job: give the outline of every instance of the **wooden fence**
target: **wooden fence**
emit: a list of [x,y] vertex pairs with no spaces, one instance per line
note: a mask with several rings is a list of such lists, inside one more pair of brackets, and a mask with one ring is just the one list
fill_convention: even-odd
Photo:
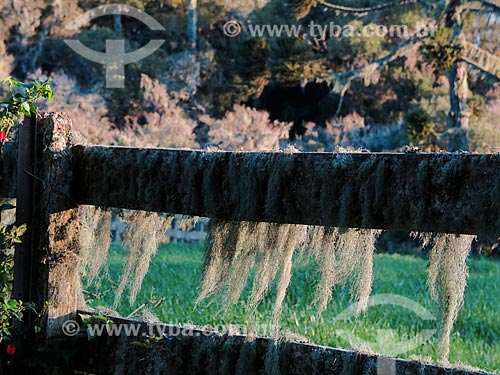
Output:
[[[498,236],[500,232],[500,154],[487,155],[436,153],[298,153],[210,152],[186,150],[130,148],[76,145],[72,143],[71,121],[65,114],[43,113],[38,121],[29,118],[19,129],[20,145],[17,158],[11,145],[5,149],[0,162],[0,197],[17,197],[18,223],[28,223],[29,230],[16,250],[14,293],[16,298],[41,304],[48,300],[48,311],[42,324],[46,338],[59,334],[63,322],[76,316],[79,289],[78,263],[79,204],[174,213],[238,221],[256,221],[395,230],[476,234]],[[28,317],[28,325],[33,323],[34,317]],[[18,173],[15,179],[16,159]]]

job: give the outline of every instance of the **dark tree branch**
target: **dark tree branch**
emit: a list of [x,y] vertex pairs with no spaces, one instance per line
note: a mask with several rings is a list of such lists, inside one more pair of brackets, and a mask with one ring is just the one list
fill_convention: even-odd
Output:
[[364,78],[366,82],[376,70],[380,70],[388,64],[393,61],[408,54],[418,48],[419,44],[421,38],[416,35],[414,35],[400,45],[395,49],[383,57],[375,60],[359,68],[344,72],[336,73],[323,78],[328,78],[334,83],[334,92],[341,93],[345,85],[357,78]]

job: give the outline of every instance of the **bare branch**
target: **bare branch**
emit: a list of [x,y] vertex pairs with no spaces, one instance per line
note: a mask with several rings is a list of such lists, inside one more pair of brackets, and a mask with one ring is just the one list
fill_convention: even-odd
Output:
[[333,118],[337,118],[340,115],[344,99],[346,93],[350,86],[350,82],[346,83],[348,84],[345,84],[340,93],[340,97],[336,112]]
[[[353,13],[364,13],[373,11],[377,11],[398,6],[417,3],[421,0],[402,0],[394,2],[382,4],[370,7],[363,7],[359,8],[353,7],[349,7],[331,3],[325,0],[316,0],[317,3],[329,8],[340,11],[344,12]],[[495,0],[489,0],[492,1],[497,1]]]
[[492,75],[500,79],[500,57],[494,55],[481,48],[477,47],[469,42],[465,42],[461,58],[466,62],[482,71]]
[[405,41],[394,50],[383,57],[373,61],[360,68],[345,72],[335,73],[326,77],[318,77],[318,81],[323,78],[327,81],[331,81],[333,85],[332,91],[340,95],[340,99],[337,110],[336,115],[340,113],[345,93],[349,89],[351,81],[358,78],[363,78],[367,87],[370,83],[371,77],[376,71],[380,70],[393,61],[410,53],[415,51],[420,46],[420,40],[424,38],[417,33]]
[[365,83],[369,83],[371,76],[375,71],[380,70],[391,62],[410,53],[417,49],[421,38],[414,35],[385,56],[375,60],[357,69],[345,72],[335,73],[334,74],[324,78],[333,82],[333,91],[337,93],[341,93],[346,85],[350,83],[353,79],[361,78],[365,79]]

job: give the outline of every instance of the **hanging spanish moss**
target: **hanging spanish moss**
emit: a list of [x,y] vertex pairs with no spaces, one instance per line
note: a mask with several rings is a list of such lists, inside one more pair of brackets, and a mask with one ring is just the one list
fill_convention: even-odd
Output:
[[381,230],[359,229],[348,229],[345,233],[341,234],[337,248],[338,254],[337,283],[342,284],[347,284],[352,277],[351,291],[351,295],[354,300],[358,301],[358,313],[366,311],[369,297],[372,288],[373,270],[373,259],[375,248],[375,242]]
[[82,272],[85,277],[91,282],[95,280],[107,262],[108,253],[111,242],[111,218],[112,214],[110,210],[106,210],[95,206],[80,206],[81,221],[80,240],[80,252]]
[[332,288],[336,285],[350,284],[351,290],[351,297],[358,302],[357,314],[366,311],[372,286],[373,272],[373,257],[375,249],[375,242],[380,232],[379,230],[359,229],[350,229],[340,230],[336,228],[311,227],[310,246],[310,254],[314,256],[321,274],[321,278],[316,290],[314,301],[318,306],[319,314],[325,310],[332,294]]
[[224,285],[229,274],[229,267],[235,254],[235,249],[234,249],[238,234],[236,222],[224,222],[218,223],[212,219],[210,226],[209,236],[206,243],[210,251],[205,253],[203,280],[202,286],[196,304],[207,297],[212,296],[223,291]]
[[260,223],[242,222],[237,226],[238,234],[235,256],[230,265],[233,272],[231,274],[229,278],[229,285],[227,291],[228,304],[236,304],[245,286],[251,271],[255,263],[255,259],[261,247],[259,241],[265,239],[266,229],[267,228],[265,223]]
[[289,224],[234,222],[218,221],[212,220],[205,258],[205,264],[199,297],[197,303],[208,297],[212,297],[218,294],[225,294],[229,306],[238,301],[249,277],[251,271],[255,268],[255,276],[247,303],[248,311],[253,314],[276,279],[276,293],[272,316],[273,325],[278,326],[283,304],[292,274],[292,262],[296,249],[302,252],[308,257],[313,255],[322,276],[316,290],[315,301],[322,313],[331,297],[333,286],[338,285],[350,284],[352,297],[358,301],[358,312],[366,310],[372,283],[372,271],[374,244],[379,231],[364,229],[348,229],[341,231],[335,228],[329,228]]
[[[466,281],[468,273],[466,261],[469,254],[474,236],[466,235],[442,234],[436,234],[432,240],[432,247],[429,256],[428,277],[427,284],[429,288],[431,296],[437,303],[441,318],[441,328],[438,346],[438,354],[442,360],[447,361],[449,356],[450,344],[450,336],[453,325],[463,304]],[[422,236],[424,245],[431,241],[430,236]]]
[[172,219],[171,217],[165,217],[156,213],[141,211],[132,211],[128,213],[126,218],[127,224],[123,239],[123,246],[128,252],[126,261],[123,268],[120,282],[115,294],[114,307],[118,306],[124,291],[128,286],[129,292],[129,300],[130,304],[134,303],[148,269],[151,257],[156,253],[159,244],[165,240],[165,232]]
[[280,270],[280,274],[277,284],[277,295],[273,311],[273,317],[278,318],[281,312],[281,307],[291,278],[292,258],[295,250],[306,242],[307,227],[300,225],[281,225],[269,223],[229,222],[212,220],[207,247],[203,277],[201,288],[197,303],[210,296],[222,293],[224,290],[229,303],[233,304],[237,302],[246,284],[247,280],[254,265],[256,269],[254,281],[248,303],[249,312],[254,312],[264,297],[270,286]]

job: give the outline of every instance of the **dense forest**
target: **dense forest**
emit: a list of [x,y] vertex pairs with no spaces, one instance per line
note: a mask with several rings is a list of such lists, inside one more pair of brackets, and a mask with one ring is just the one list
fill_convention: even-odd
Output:
[[[323,1],[303,0],[280,1],[255,0],[251,1],[199,0],[119,1],[143,11],[159,22],[165,31],[154,31],[133,17],[114,15],[98,17],[76,31],[68,26],[75,18],[109,1],[71,0],[1,0],[0,5],[0,77],[12,76],[20,80],[52,78],[55,98],[44,105],[45,109],[68,112],[79,130],[90,143],[169,147],[199,147],[215,146],[225,149],[273,149],[294,143],[298,149],[308,151],[330,151],[342,146],[374,151],[401,150],[408,145],[431,151],[446,150],[495,151],[500,144],[500,100],[499,93],[500,31],[499,6],[495,0],[465,1],[406,1],[389,4],[374,0],[336,2],[334,6]],[[126,51],[136,50],[153,39],[164,39],[161,48],[143,60],[125,66],[125,88],[105,88],[105,66],[88,60],[74,52],[64,41],[68,39],[76,39],[92,50],[106,51],[106,40],[124,39]],[[292,24],[314,32],[295,34],[266,32],[252,36],[255,24],[278,28]],[[392,29],[392,25],[405,26],[404,35],[383,34],[365,35],[359,31],[367,27]],[[230,21],[241,33],[228,36],[225,28]]]

